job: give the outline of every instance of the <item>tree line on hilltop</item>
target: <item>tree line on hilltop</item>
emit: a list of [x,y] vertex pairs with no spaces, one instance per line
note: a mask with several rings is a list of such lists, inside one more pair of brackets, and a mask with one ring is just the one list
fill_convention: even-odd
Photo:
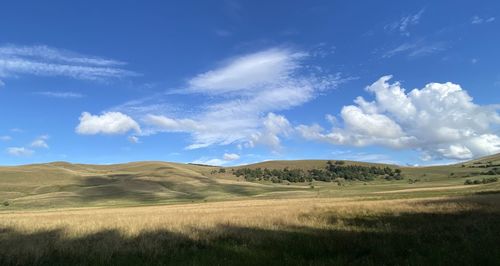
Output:
[[347,180],[352,181],[356,180],[363,181],[370,181],[380,177],[389,180],[399,180],[403,178],[400,169],[393,169],[387,166],[385,167],[370,166],[354,165],[345,165],[345,161],[328,161],[327,166],[323,169],[312,169],[308,170],[283,168],[284,169],[253,168],[255,169],[247,168],[232,169],[232,174],[238,177],[243,176],[246,181],[271,181],[275,183],[278,183],[286,181],[295,183],[296,182],[305,182],[320,181],[329,182],[343,180]]

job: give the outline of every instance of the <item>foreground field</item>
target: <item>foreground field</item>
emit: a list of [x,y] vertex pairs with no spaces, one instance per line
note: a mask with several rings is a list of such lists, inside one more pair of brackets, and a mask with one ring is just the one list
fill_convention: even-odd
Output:
[[369,200],[365,198],[256,200],[161,206],[97,209],[65,209],[49,211],[17,211],[0,213],[0,265],[119,265],[164,264],[185,265],[383,265],[498,265],[500,261],[500,193],[480,193],[461,197],[436,197],[424,199]]

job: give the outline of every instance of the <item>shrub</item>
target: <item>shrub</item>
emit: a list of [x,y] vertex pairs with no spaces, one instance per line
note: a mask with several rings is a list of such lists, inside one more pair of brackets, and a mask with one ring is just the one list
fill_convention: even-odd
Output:
[[498,181],[498,177],[490,177],[486,178],[481,179],[483,180],[476,179],[478,180],[473,180],[467,179],[464,184],[466,185],[477,184],[484,184],[496,182]]
[[270,182],[277,183],[281,183],[281,180],[276,177],[273,176],[270,180],[272,181]]
[[336,179],[340,178],[351,181],[353,180],[366,181],[370,181],[376,178],[381,178],[401,180],[403,177],[400,169],[393,169],[389,167],[364,166],[360,165],[348,165],[341,161],[328,161],[326,167],[322,169],[311,169],[307,170],[303,169],[292,169],[286,168],[280,169],[254,168],[256,169],[242,168],[236,170],[231,173],[237,177],[243,176],[248,181],[254,181],[258,180],[271,181],[275,183],[279,183],[276,180],[292,182],[308,182],[317,181],[330,182]]
[[487,178],[483,178],[482,181],[483,184],[491,183],[499,181],[498,180],[498,178],[496,177],[489,177]]
[[2,204],[7,207],[8,206],[10,205],[10,202],[8,201],[4,201]]

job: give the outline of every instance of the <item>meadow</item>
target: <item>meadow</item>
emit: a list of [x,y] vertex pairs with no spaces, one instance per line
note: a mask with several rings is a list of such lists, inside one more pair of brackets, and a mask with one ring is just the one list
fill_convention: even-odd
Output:
[[[0,207],[0,265],[451,265],[499,265],[500,256],[500,182],[464,185],[464,180],[482,178],[485,169],[493,168],[497,163],[490,158],[485,161],[459,165],[424,168],[404,168],[404,180],[377,180],[369,182],[351,181],[342,186],[336,183],[316,182],[304,184],[275,184],[263,182],[245,182],[225,173],[212,175],[213,167],[153,162],[106,166],[71,165],[67,164],[35,165],[0,169],[0,181],[4,197],[8,197],[9,205]],[[291,163],[279,162],[278,168]]]
[[500,194],[493,193],[461,197],[442,197],[422,199],[397,199],[387,200],[343,199],[254,200],[162,206],[115,208],[74,209],[50,211],[31,211],[4,213],[0,214],[0,265],[252,265],[451,265],[497,265],[500,260]]

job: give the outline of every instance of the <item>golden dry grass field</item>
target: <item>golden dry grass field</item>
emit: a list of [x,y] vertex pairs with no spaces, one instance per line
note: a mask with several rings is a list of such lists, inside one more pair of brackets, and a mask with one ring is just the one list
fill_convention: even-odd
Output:
[[499,244],[500,228],[500,194],[484,194],[465,197],[445,197],[395,200],[335,199],[248,200],[225,202],[118,208],[65,209],[49,211],[33,211],[9,212],[0,214],[0,261],[2,265],[137,265],[141,264],[204,265],[381,265],[495,265],[500,261]]

